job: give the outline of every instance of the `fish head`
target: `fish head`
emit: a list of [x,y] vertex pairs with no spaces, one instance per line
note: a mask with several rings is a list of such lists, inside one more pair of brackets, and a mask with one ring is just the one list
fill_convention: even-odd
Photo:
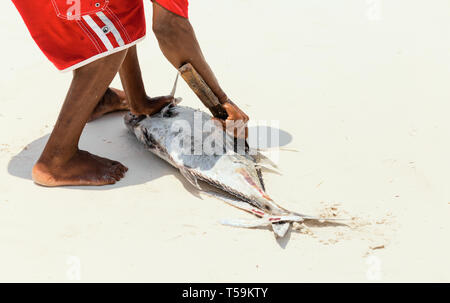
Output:
[[136,116],[130,112],[124,116],[124,120],[125,124],[131,131],[143,120],[147,117],[146,115],[142,115]]

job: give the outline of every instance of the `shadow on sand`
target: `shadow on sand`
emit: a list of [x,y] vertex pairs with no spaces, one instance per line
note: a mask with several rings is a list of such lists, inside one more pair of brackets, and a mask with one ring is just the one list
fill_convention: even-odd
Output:
[[[95,154],[115,160],[119,161],[129,168],[126,177],[113,185],[94,187],[73,186],[65,188],[72,189],[107,190],[123,187],[144,184],[151,181],[166,175],[173,175],[179,179],[188,191],[198,197],[198,191],[186,181],[176,169],[150,152],[140,143],[136,140],[135,136],[127,130],[123,122],[123,118],[124,112],[121,113],[113,113],[87,124],[80,141],[80,148]],[[11,175],[22,178],[31,180],[31,171],[34,164],[37,160],[45,145],[50,135],[48,134],[32,142],[18,154],[12,157],[8,165],[8,171]],[[264,148],[269,148],[280,147],[286,145],[292,141],[292,136],[285,131],[279,130],[279,143],[276,147],[273,142],[259,145]],[[270,134],[274,129],[264,126],[257,126],[258,134]]]
[[[195,196],[201,198],[199,191],[190,184],[176,169],[147,150],[144,145],[138,142],[134,135],[127,130],[123,122],[123,117],[124,113],[113,113],[87,124],[80,141],[80,148],[101,156],[119,161],[128,167],[129,170],[125,178],[113,185],[94,187],[73,186],[64,188],[79,190],[112,190],[118,188],[143,184],[167,175],[173,175],[182,183],[186,190]],[[32,142],[18,154],[12,157],[8,165],[8,171],[11,175],[22,178],[31,180],[31,171],[34,164],[37,160],[45,145],[50,135],[48,134]],[[265,126],[257,126],[258,130],[252,129],[264,137],[274,131],[279,131],[279,140],[277,146],[272,142],[257,145],[262,148],[273,148],[285,146],[292,141],[292,136],[288,133],[284,131]],[[281,239],[277,239],[278,244],[282,249],[286,248],[293,231],[291,228],[287,235]],[[339,223],[327,222],[321,223],[316,222],[314,226],[319,226],[342,225]],[[271,229],[268,227],[263,227],[263,229]]]
[[[314,220],[304,220],[305,224],[309,227],[338,227],[342,226],[349,227],[346,223],[340,223],[345,221],[346,220],[332,221],[324,221],[322,222]],[[291,226],[286,234],[283,238],[275,238],[277,243],[278,244],[280,248],[285,249],[287,246],[290,240],[292,233],[302,233],[298,230],[293,229],[291,224]],[[271,227],[267,226],[263,226],[265,227],[256,227],[253,229],[261,229],[271,231]]]

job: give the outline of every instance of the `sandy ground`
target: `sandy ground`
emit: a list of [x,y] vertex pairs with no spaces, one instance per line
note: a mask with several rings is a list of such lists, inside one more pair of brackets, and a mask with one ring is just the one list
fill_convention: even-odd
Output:
[[[347,226],[322,225],[296,226],[284,241],[277,241],[268,229],[240,229],[219,225],[222,218],[250,217],[244,213],[213,198],[196,193],[177,171],[148,152],[126,131],[119,114],[110,115],[87,125],[81,141],[81,148],[124,162],[130,169],[125,179],[113,186],[98,188],[45,188],[35,185],[30,178],[31,167],[41,151],[55,121],[72,75],[58,73],[34,44],[10,1],[1,1],[2,20],[1,35],[7,43],[2,47],[0,83],[0,281],[157,281],[168,282],[265,281],[269,282],[334,281],[450,281],[450,228],[449,145],[450,5],[447,0],[425,1],[398,0],[394,1],[358,0],[289,1],[282,7],[265,0],[232,0],[226,1],[191,1],[191,19],[207,58],[227,92],[255,120],[278,120],[281,131],[279,162],[283,175],[265,173],[268,191],[282,206],[308,214],[351,219]],[[147,88],[152,95],[168,94],[176,73],[161,54],[151,32],[138,47]],[[184,83],[180,83],[177,95],[183,97],[185,106],[202,107]],[[148,24],[151,24],[151,6],[147,3]],[[116,78],[113,85],[121,87]]]

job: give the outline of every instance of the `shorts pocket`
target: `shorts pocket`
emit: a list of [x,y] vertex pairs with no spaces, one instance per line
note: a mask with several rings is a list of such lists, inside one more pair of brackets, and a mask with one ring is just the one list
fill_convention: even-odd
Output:
[[[83,15],[88,15],[102,11],[104,11],[108,6],[110,0],[51,0],[57,16],[60,18],[68,20],[76,20],[80,19]],[[124,1],[120,0],[118,1]]]

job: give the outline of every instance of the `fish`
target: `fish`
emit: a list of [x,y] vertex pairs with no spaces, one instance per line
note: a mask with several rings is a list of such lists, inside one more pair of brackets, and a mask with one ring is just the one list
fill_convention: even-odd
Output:
[[[279,205],[267,194],[262,174],[264,168],[278,169],[275,163],[258,151],[254,149],[239,148],[236,140],[220,127],[213,122],[210,115],[198,109],[178,105],[182,98],[176,98],[175,101],[163,108],[160,112],[150,116],[136,116],[130,112],[124,116],[125,125],[148,150],[178,169],[181,174],[193,186],[204,193],[222,200],[233,206],[255,215],[258,219],[252,220],[233,219],[221,220],[222,224],[233,226],[250,228],[264,226],[270,226],[278,239],[284,237],[289,229],[291,223],[307,220],[323,220],[288,210]],[[215,190],[207,190],[203,184],[207,184]]]

